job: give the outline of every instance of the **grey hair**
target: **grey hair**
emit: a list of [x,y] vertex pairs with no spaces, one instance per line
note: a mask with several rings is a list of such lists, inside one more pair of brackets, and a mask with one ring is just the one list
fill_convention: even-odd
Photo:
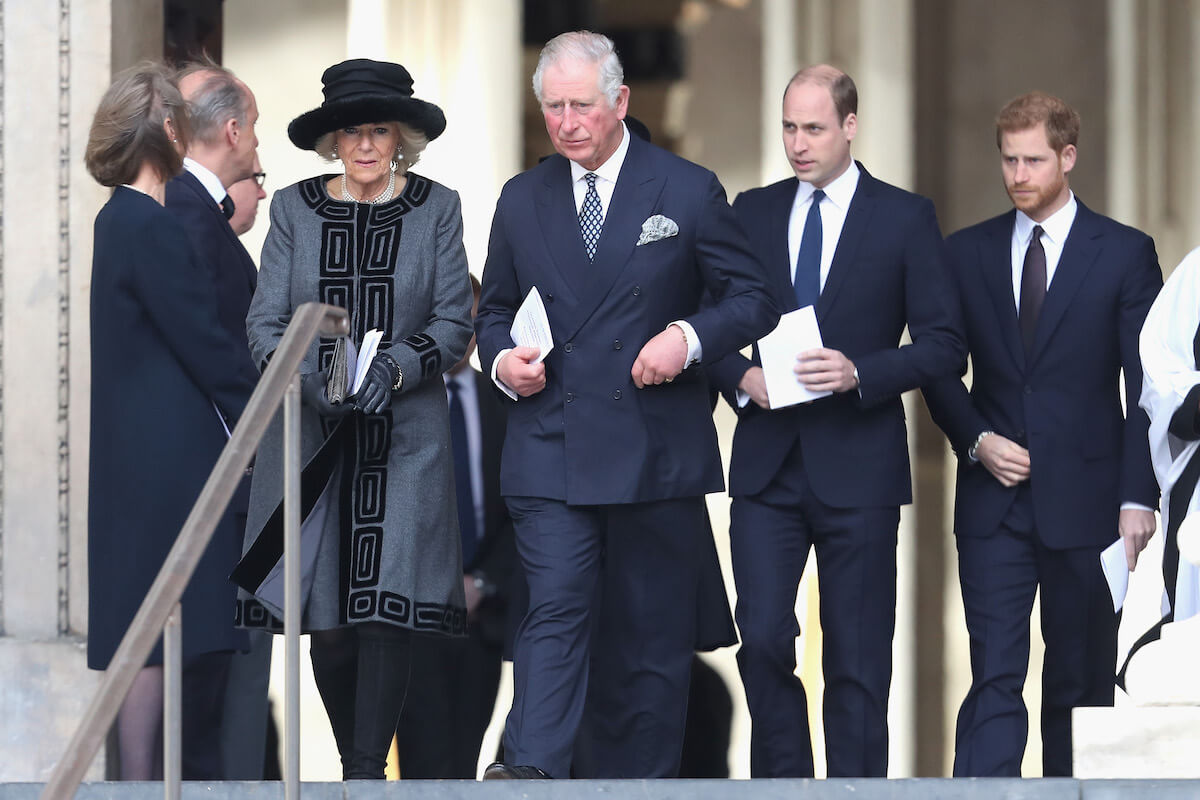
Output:
[[188,99],[189,114],[192,121],[194,138],[213,146],[219,142],[222,129],[231,118],[241,126],[245,126],[249,111],[250,95],[248,90],[230,70],[205,64],[194,68],[186,68],[178,73],[177,82],[185,75],[202,71],[207,77]]
[[560,34],[548,42],[541,51],[532,79],[534,94],[540,104],[543,100],[542,81],[545,68],[565,60],[571,60],[597,64],[599,68],[598,88],[607,99],[611,108],[616,105],[624,79],[623,68],[615,50],[615,44],[606,36],[588,31],[576,31]]
[[[418,162],[422,153],[429,141],[424,133],[404,123],[392,120],[390,124],[397,125],[400,141],[398,152],[392,155],[398,166],[396,170],[398,175],[405,175],[411,167]],[[339,160],[334,151],[337,131],[331,131],[318,138],[313,148],[325,161],[332,163]]]

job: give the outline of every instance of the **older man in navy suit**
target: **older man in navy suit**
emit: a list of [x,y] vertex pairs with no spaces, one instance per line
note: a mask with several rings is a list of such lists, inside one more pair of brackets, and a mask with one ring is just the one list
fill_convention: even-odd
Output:
[[[1117,620],[1099,561],[1099,553],[1121,536],[1130,569],[1154,530],[1158,490],[1151,464],[1145,413],[1136,406],[1142,384],[1137,335],[1163,281],[1151,238],[1088,209],[1072,192],[1067,178],[1076,161],[1080,116],[1060,99],[1036,91],[1009,102],[996,121],[1003,181],[1015,209],[954,234],[948,240],[949,257],[962,305],[973,375],[972,390],[953,377],[925,388],[930,410],[959,455],[955,519],[963,600],[970,639],[972,685],[958,715],[954,769],[955,776],[1019,776],[1029,725],[1022,694],[1029,658],[1030,615],[1036,591],[1040,590],[1042,636],[1046,644],[1042,692],[1043,775],[1071,775],[1071,708],[1113,704]],[[1119,388],[1123,369],[1127,410],[1124,414]]]
[[[212,283],[218,302],[212,326],[223,328],[240,346],[238,359],[226,366],[230,371],[242,373],[251,387],[257,384],[257,373],[248,348],[245,318],[257,281],[256,267],[228,221],[235,209],[226,188],[254,176],[257,170],[256,103],[248,87],[228,71],[210,63],[183,69],[177,79],[188,108],[193,130],[184,172],[167,183],[165,207],[179,218],[200,265]],[[229,773],[221,749],[226,688],[234,664],[230,652],[204,655],[204,662],[184,665],[184,720],[192,719],[183,732],[184,777],[211,779],[254,776],[243,771]],[[209,548],[224,553],[231,571],[240,554],[248,499],[248,480],[244,480],[228,506],[237,523],[225,529],[231,535],[223,540],[215,537]],[[266,693],[256,698],[262,730],[255,726],[257,756],[250,759],[261,772],[266,731]],[[258,672],[262,673],[266,663],[260,658]],[[235,607],[230,609],[230,625],[234,622]],[[259,683],[265,689],[265,673]]]
[[[811,390],[833,393],[810,403],[772,409],[759,357],[728,356],[712,369],[715,382],[739,412],[730,469],[732,557],[738,596],[736,615],[742,641],[738,659],[752,720],[751,771],[755,777],[811,777],[814,773],[805,688],[795,674],[796,594],[810,549],[815,550],[819,579],[824,679],[824,727],[828,776],[885,776],[887,765],[887,714],[896,600],[896,553],[899,506],[911,502],[910,464],[901,393],[956,370],[964,354],[933,203],[877,180],[850,156],[857,129],[857,91],[850,77],[828,65],[817,65],[797,72],[784,92],[782,112],[783,145],[796,177],[738,195],[733,208],[766,265],[778,303],[788,310],[813,306],[825,347],[796,353],[794,377]],[[906,325],[913,341],[899,345]]]
[[[696,622],[700,537],[708,534],[702,496],[724,486],[703,365],[770,331],[778,316],[761,271],[713,173],[629,135],[623,122],[630,94],[610,39],[584,32],[560,35],[543,49],[533,81],[556,155],[507,183],[496,208],[477,323],[481,361],[512,403],[501,467],[501,487],[514,521],[518,550],[531,601],[517,635],[514,654],[515,696],[504,739],[506,763],[490,766],[484,778],[567,777],[585,698],[607,710],[589,733],[597,777],[671,776],[678,772]],[[544,301],[555,348],[543,362],[534,348],[516,347],[510,331],[516,310],[534,288]],[[623,637],[605,637],[615,645],[589,652],[595,589],[604,570],[605,620],[622,619]]]

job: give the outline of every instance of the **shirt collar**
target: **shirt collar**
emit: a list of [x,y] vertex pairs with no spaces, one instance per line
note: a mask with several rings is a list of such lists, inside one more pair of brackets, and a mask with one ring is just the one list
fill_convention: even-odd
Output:
[[184,162],[185,169],[197,178],[216,203],[220,204],[227,195],[227,191],[217,176],[213,172],[203,165],[189,157],[185,157]]
[[600,178],[615,184],[627,153],[630,139],[630,134],[622,120],[622,139],[616,150],[604,163],[594,170],[588,170],[574,161],[570,162],[573,183],[580,180],[589,172],[593,172]]
[[1067,202],[1064,206],[1042,222],[1037,223],[1021,210],[1016,210],[1016,219],[1014,227],[1014,235],[1019,243],[1026,243],[1032,234],[1032,230],[1035,225],[1041,225],[1044,234],[1052,242],[1061,246],[1069,233],[1078,210],[1078,203],[1072,191]]
[[[857,163],[852,160],[848,168],[823,189],[828,200],[844,211],[848,209],[856,189],[860,174]],[[810,183],[800,181],[796,195],[798,203],[807,202],[816,188]]]

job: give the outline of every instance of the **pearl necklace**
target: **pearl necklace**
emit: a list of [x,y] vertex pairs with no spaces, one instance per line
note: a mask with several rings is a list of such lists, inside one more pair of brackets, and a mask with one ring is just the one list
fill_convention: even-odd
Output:
[[[391,171],[388,183],[385,189],[373,199],[360,201],[371,205],[388,202],[393,198],[396,181],[395,170]],[[342,200],[346,202],[359,202],[348,191],[347,186],[346,177],[343,173],[342,180]]]

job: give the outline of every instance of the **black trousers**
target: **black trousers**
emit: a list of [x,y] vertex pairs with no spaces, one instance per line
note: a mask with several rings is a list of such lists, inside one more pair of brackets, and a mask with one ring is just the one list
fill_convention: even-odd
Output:
[[1077,706],[1112,706],[1118,622],[1099,562],[1099,547],[1050,550],[1042,544],[1033,524],[1032,503],[1027,483],[999,528],[987,537],[958,537],[959,573],[970,644],[972,684],[957,718],[954,776],[1019,776],[1028,734],[1028,714],[1022,695],[1030,654],[1030,620],[1035,594],[1041,588],[1040,621],[1046,648],[1042,679],[1043,776],[1069,776],[1072,772],[1071,710]]
[[342,762],[344,779],[383,780],[387,755],[404,702],[408,685],[412,642],[412,631],[385,623],[372,622],[312,633],[310,651],[316,684],[329,717]]
[[731,551],[738,598],[735,615],[742,641],[737,658],[752,721],[751,768],[752,777],[812,777],[814,773],[806,692],[796,674],[795,640],[800,631],[795,612],[797,590],[811,548],[815,550],[818,571],[825,685],[823,715],[828,776],[833,777],[886,777],[888,745],[887,714],[895,621],[898,507],[836,509],[823,503],[812,493],[797,443],[768,488],[756,495],[735,497],[731,507]]
[[414,636],[410,690],[396,732],[401,779],[475,779],[481,744],[494,709],[501,673],[501,645],[486,642],[476,626],[470,625],[465,640],[436,636]]

